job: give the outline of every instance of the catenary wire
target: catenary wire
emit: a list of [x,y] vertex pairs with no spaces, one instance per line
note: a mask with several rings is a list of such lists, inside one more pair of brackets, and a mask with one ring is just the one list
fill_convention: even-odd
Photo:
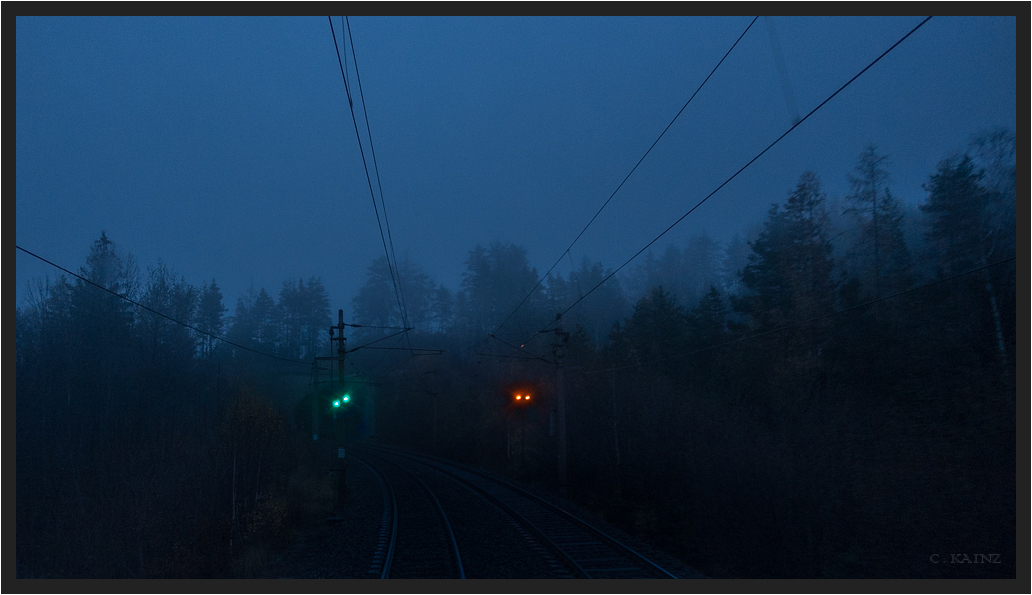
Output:
[[358,350],[373,344],[390,338],[399,335],[413,329],[407,328],[396,332],[363,344],[357,347],[348,350],[347,352],[350,353]]
[[355,130],[368,187],[374,207],[377,222],[397,302],[400,311],[404,312],[399,286],[395,276],[394,267],[391,262],[391,258],[379,213],[379,207],[377,206],[368,165],[362,143],[355,113],[353,99],[344,69],[331,17],[328,16],[328,19],[342,77]]
[[611,194],[563,252],[552,266],[541,277],[536,284],[509,315],[499,324],[492,334],[497,333],[505,324],[523,305],[561,261],[570,251],[574,245],[592,224],[611,201],[684,111],[742,39],[759,17],[753,18],[747,26],[693,93],[671,120]]
[[[930,20],[933,16],[928,16],[888,48],[793,125],[696,204],[637,252],[618,267],[607,275],[597,284],[585,294],[581,296],[576,300],[559,315],[565,314],[591,294],[623,268],[665,235],[683,220],[776,145],[784,138],[877,63]],[[551,322],[538,332],[543,332],[551,326]]]
[[350,323],[344,323],[344,327],[363,328],[368,328],[388,330],[406,330],[410,327],[379,326],[369,325],[356,324]]
[[[408,326],[407,307],[404,297],[403,287],[400,276],[400,268],[397,259],[383,192],[381,179],[378,169],[378,165],[369,120],[360,74],[357,62],[357,56],[350,27],[349,18],[343,17],[352,50],[352,60],[355,66],[356,79],[364,120],[366,124],[371,156],[383,213],[389,247],[394,264],[394,272],[397,278],[397,283],[401,300],[403,325]],[[406,334],[406,339],[410,342]]]

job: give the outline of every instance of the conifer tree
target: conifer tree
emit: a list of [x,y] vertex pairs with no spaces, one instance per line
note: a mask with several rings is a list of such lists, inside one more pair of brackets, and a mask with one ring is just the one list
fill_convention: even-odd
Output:
[[851,190],[847,196],[848,206],[846,212],[852,215],[857,225],[857,235],[850,253],[850,259],[855,262],[856,273],[860,281],[871,289],[872,297],[877,298],[886,293],[901,291],[910,285],[912,272],[910,256],[902,231],[903,210],[899,202],[891,193],[888,187],[889,175],[886,169],[887,157],[879,154],[874,144],[869,144],[860,155],[853,173],[847,176]]
[[[198,328],[211,335],[219,336],[223,334],[227,309],[223,303],[223,296],[214,278],[210,284],[204,286],[201,291],[198,302],[197,321]],[[201,355],[206,358],[211,357],[216,347],[217,340],[208,335],[202,335],[200,339]]]
[[832,258],[831,229],[818,177],[812,172],[805,172],[782,208],[775,204],[770,210],[762,232],[757,240],[750,244],[753,251],[749,256],[749,264],[743,269],[742,280],[748,294],[736,300],[738,310],[750,314],[758,328],[769,328],[830,312],[834,304],[836,283],[832,276],[834,262]]

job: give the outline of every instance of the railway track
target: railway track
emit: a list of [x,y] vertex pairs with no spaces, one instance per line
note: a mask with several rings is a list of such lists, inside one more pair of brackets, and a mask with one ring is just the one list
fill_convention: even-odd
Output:
[[374,454],[367,454],[361,457],[353,456],[355,460],[369,468],[378,479],[383,490],[384,504],[378,542],[368,574],[382,578],[466,578],[462,560],[449,519],[432,489],[414,472],[402,465]]
[[[485,498],[507,514],[516,529],[532,547],[546,548],[549,552],[539,552],[538,563],[550,565],[548,572],[555,577],[628,579],[651,578],[700,578],[697,573],[672,571],[603,529],[510,482],[451,462],[379,446],[363,445],[360,449],[364,456],[374,456],[403,468],[403,464],[414,464],[446,477]],[[509,552],[496,552],[505,557]]]

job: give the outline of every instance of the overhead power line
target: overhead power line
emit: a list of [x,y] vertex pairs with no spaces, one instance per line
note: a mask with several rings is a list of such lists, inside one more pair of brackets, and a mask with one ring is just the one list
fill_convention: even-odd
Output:
[[405,328],[393,333],[389,334],[377,339],[370,341],[359,346],[348,350],[348,353],[350,353],[376,343],[404,333],[413,329],[409,328]]
[[[597,284],[585,294],[581,296],[560,314],[565,314],[591,294],[623,268],[665,235],[689,215],[755,162],[794,130],[876,64],[930,20],[933,16],[928,16],[888,48],[830,95],[794,124],[696,204],[617,268],[608,274]],[[553,322],[549,322],[540,332],[548,329]]]
[[186,323],[164,313],[153,309],[126,296],[118,293],[34,253],[16,244],[17,249],[54,267],[88,284],[113,295],[131,304],[205,336],[218,340],[235,347],[263,356],[287,362],[307,365],[311,365],[311,362],[281,357],[254,349],[234,342]]
[[345,71],[334,29],[332,18],[328,15],[328,19],[341,73],[352,118],[368,187],[373,204],[382,243],[398,306],[403,318],[403,324],[407,325],[407,318],[395,269],[396,262],[392,265],[391,253],[388,248],[387,241],[379,214],[379,208],[376,203],[376,196],[372,185],[372,181],[369,171],[369,166],[366,158],[354,109],[354,103],[353,98]]
[[747,26],[693,93],[671,120],[611,194],[550,268],[541,277],[536,284],[509,315],[500,323],[493,333],[497,333],[520,308],[562,260],[563,257],[569,254],[571,249],[611,201],[684,111],[742,39],[757,20],[758,16],[753,18]]
[[502,339],[491,333],[490,337],[504,344],[529,356],[533,359],[537,359],[548,362],[548,360],[543,357],[533,353],[526,350],[521,346],[517,346]]
[[545,361],[548,363],[552,363],[553,362],[548,362],[542,358],[536,357],[523,356],[519,356],[500,354],[480,353],[475,354],[481,356],[492,357],[496,358],[509,359],[521,361],[534,361],[538,360]]
[[401,347],[366,347],[369,349],[410,351],[413,356],[424,355],[439,355],[445,353],[445,351],[440,349],[421,348]]
[[407,315],[407,306],[405,302],[403,290],[401,286],[400,271],[394,245],[381,182],[369,120],[367,108],[362,87],[355,48],[348,18],[344,17],[348,37],[351,42],[352,54],[352,60],[355,66],[356,82],[358,87],[364,119],[366,124],[371,156],[382,208],[389,246],[394,265],[394,272],[397,278],[397,284],[401,302],[401,312],[403,323],[406,327],[409,326]]

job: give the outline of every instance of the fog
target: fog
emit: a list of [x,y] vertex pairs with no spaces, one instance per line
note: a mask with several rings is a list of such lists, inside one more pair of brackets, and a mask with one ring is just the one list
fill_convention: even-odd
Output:
[[[310,405],[344,386],[356,394],[348,440],[374,440],[489,468],[557,491],[712,576],[723,578],[996,578],[1015,577],[1017,269],[1016,17],[476,17],[16,17],[16,197],[18,577],[250,577],[239,546],[244,524],[280,506],[283,526],[247,525],[251,542],[269,548],[317,497],[296,487],[315,476]],[[998,555],[1001,564],[950,567],[928,561],[948,551]],[[555,411],[564,399],[568,469],[556,475]],[[536,394],[533,407],[510,401],[516,390]],[[74,563],[55,564],[53,556],[92,552]],[[346,336],[344,361],[327,338]],[[511,436],[520,418],[519,457]]]

